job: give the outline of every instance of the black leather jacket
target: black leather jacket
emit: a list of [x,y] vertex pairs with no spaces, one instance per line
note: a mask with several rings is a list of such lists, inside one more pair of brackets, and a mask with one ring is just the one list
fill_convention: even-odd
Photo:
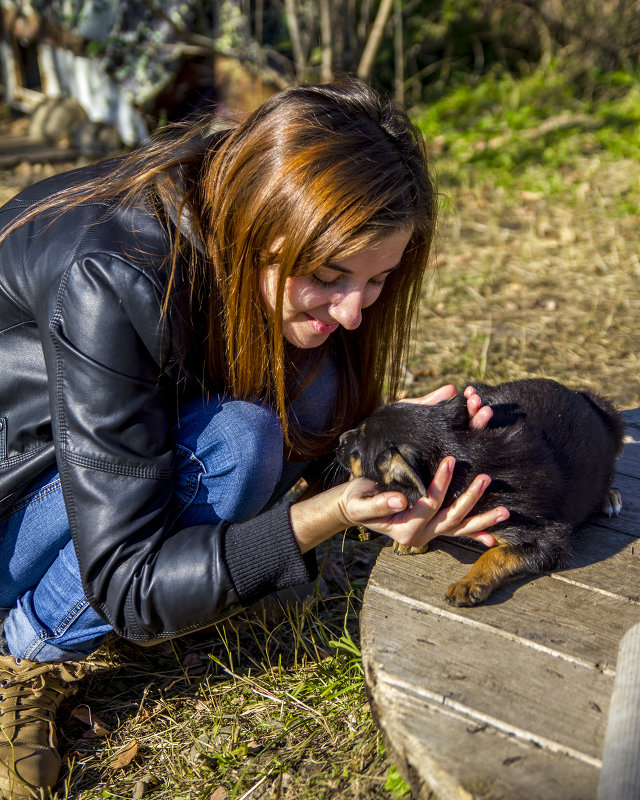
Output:
[[[33,479],[57,462],[69,521],[87,597],[93,607],[122,637],[147,642],[202,628],[268,593],[310,580],[315,574],[315,557],[301,555],[293,535],[286,501],[245,523],[170,529],[167,522],[174,482],[174,445],[172,434],[180,392],[193,383],[184,373],[183,359],[190,340],[185,286],[176,286],[167,316],[161,314],[168,235],[153,213],[92,202],[48,218],[39,217],[11,233],[0,249],[0,519]],[[32,202],[93,175],[91,167],[44,181],[24,191],[0,209],[0,230]]]

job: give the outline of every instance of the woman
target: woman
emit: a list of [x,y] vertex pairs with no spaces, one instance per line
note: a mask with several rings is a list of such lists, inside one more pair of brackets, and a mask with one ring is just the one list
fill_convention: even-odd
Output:
[[[53,726],[55,711],[78,672],[73,663],[95,650],[109,631],[145,644],[202,628],[269,593],[315,578],[314,546],[349,526],[364,524],[405,544],[422,545],[435,535],[471,535],[492,543],[485,529],[506,516],[506,509],[468,517],[489,479],[481,475],[450,509],[440,508],[451,475],[452,459],[444,460],[426,497],[409,510],[403,496],[358,478],[291,505],[283,494],[331,451],[340,432],[356,424],[381,402],[385,384],[395,394],[435,224],[435,198],[421,138],[407,118],[356,80],[327,86],[293,88],[275,96],[235,129],[208,136],[205,124],[173,127],[133,154],[47,180],[22,192],[1,210],[0,277],[0,607],[4,618],[0,644],[3,689],[0,785],[6,796],[29,797],[30,787],[53,786],[60,770]],[[474,425],[485,424],[491,413],[472,392],[468,402]],[[454,391],[447,387],[422,401],[436,402]]]

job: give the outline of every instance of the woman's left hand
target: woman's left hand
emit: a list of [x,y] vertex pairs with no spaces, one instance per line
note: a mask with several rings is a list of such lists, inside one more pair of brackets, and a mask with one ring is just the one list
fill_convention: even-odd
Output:
[[[472,386],[468,386],[465,390],[464,395],[467,401],[467,406],[470,422],[470,426],[477,429],[482,429],[486,426],[493,415],[492,409],[488,406],[483,406],[481,399],[476,389]],[[401,400],[404,402],[428,405],[434,405],[438,403],[453,398],[457,393],[457,388],[453,385],[449,384],[421,397]]]

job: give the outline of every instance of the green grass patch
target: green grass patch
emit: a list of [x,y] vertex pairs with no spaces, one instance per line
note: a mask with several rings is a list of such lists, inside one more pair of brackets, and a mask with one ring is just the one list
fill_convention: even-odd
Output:
[[[474,85],[467,83],[413,110],[413,116],[432,147],[438,166],[438,177],[442,188],[486,185],[554,195],[564,194],[569,202],[579,202],[579,185],[570,179],[581,159],[587,156],[609,160],[631,159],[640,160],[640,85],[635,76],[624,73],[593,76],[589,98],[584,99],[584,88],[580,95],[563,73],[550,66],[519,80],[508,74],[497,73]],[[615,213],[638,213],[638,187],[634,186],[609,211]]]

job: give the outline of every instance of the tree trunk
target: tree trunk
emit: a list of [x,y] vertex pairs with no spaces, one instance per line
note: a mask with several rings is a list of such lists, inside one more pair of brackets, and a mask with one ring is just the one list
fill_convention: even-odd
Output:
[[394,0],[381,0],[379,8],[360,60],[357,71],[357,76],[363,80],[368,80],[372,71],[373,63],[381,42],[389,15],[393,6]]
[[394,39],[395,61],[394,88],[394,96],[397,103],[404,105],[404,54],[403,31],[402,0],[395,0],[394,21]]
[[332,24],[332,0],[320,0],[320,26],[322,53],[321,62],[321,78],[322,82],[330,82],[333,78],[333,47]]
[[294,62],[297,81],[302,83],[306,70],[306,61],[303,51],[295,4],[295,0],[284,0],[285,13],[286,21],[290,36],[294,55]]

